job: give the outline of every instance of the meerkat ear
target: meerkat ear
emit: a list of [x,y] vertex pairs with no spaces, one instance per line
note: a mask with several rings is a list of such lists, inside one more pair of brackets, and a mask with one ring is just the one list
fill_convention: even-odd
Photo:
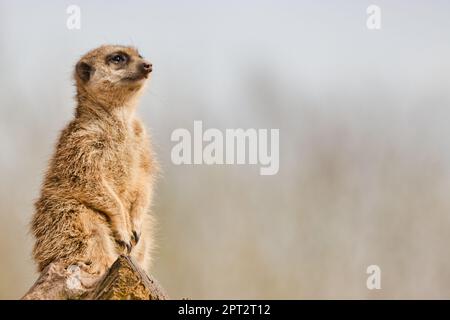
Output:
[[95,70],[92,66],[85,62],[81,61],[77,63],[76,68],[76,73],[79,78],[84,82],[85,82],[89,81]]

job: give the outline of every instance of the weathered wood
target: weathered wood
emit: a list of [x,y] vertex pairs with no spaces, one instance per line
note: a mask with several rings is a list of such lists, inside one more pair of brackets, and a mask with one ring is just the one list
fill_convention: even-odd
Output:
[[85,290],[81,285],[80,281],[78,281],[78,275],[74,275],[73,272],[74,268],[66,268],[60,264],[56,263],[52,263],[45,268],[38,279],[22,299],[25,300],[52,300],[71,299],[83,294]]
[[138,267],[131,257],[127,256],[120,256],[110,268],[108,273],[88,296],[89,299],[102,300],[125,300],[165,300],[167,297],[155,279],[150,278],[143,270]]
[[120,256],[105,274],[104,276],[96,278],[88,275],[78,266],[74,265],[66,267],[57,263],[50,264],[41,274],[36,282],[24,296],[22,299],[27,300],[53,300],[70,299],[103,300],[121,300],[125,299],[140,300],[165,300],[167,297],[163,290],[159,285],[156,280],[146,274],[130,256]]

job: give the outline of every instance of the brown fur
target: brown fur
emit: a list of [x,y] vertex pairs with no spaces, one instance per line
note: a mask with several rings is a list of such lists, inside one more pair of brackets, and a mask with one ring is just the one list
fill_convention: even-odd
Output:
[[[135,257],[144,269],[148,269],[152,244],[152,219],[148,213],[157,166],[149,142],[149,138],[141,122],[134,114],[137,100],[147,79],[149,65],[134,48],[108,45],[100,47],[87,53],[77,64],[75,74],[77,90],[77,104],[75,117],[62,132],[44,181],[40,197],[35,206],[36,210],[32,220],[32,232],[36,239],[33,254],[40,271],[51,262],[61,261],[68,265],[73,264],[82,264],[90,273],[101,274],[115,261],[119,254],[129,252],[127,246],[131,247],[131,255]],[[116,52],[121,52],[129,57],[126,64],[117,64],[107,59]],[[147,71],[142,70],[143,63],[147,64]],[[133,232],[140,236],[137,242]]]

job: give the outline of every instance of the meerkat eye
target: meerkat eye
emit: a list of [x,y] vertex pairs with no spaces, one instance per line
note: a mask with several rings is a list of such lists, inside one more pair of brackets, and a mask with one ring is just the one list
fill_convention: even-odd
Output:
[[113,63],[118,64],[123,63],[127,61],[127,57],[123,54],[118,53],[120,54],[115,54],[111,56],[110,61]]

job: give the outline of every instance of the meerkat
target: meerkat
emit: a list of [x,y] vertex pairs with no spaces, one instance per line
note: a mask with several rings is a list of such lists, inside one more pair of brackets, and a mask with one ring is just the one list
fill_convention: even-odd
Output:
[[136,259],[144,270],[148,270],[151,258],[153,220],[148,212],[151,203],[153,187],[158,167],[150,143],[150,138],[135,112],[139,98],[152,71],[152,65],[141,56],[135,48],[125,46],[105,45],[86,53],[75,66],[76,100],[77,104],[74,118],[62,131],[44,179],[40,197],[36,202],[31,227],[35,240],[33,255],[40,272],[52,262],[59,262],[65,265],[80,264],[91,274],[103,274],[121,254],[129,254]]

